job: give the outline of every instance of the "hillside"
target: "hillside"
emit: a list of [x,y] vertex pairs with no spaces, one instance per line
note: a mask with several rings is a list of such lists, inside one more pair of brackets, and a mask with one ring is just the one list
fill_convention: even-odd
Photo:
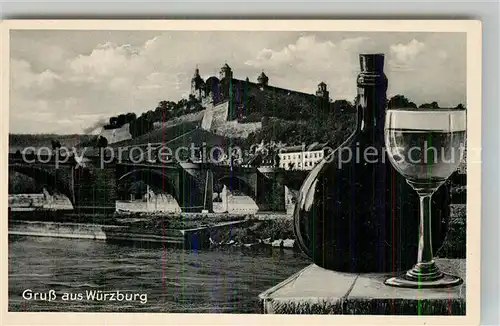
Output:
[[196,121],[192,122],[184,122],[174,126],[163,128],[156,129],[145,134],[137,137],[130,140],[126,140],[121,142],[114,143],[109,146],[113,147],[117,147],[130,146],[141,144],[154,143],[158,143],[167,142],[197,128],[201,125],[201,121]]
[[233,145],[234,141],[230,138],[221,136],[199,128],[190,131],[186,133],[167,142],[166,143],[167,146],[174,151],[178,148],[184,146],[190,146],[190,144],[194,144],[196,146],[200,146],[205,145],[207,149],[207,152],[209,152],[211,148],[217,147],[221,147],[221,149],[226,150],[228,146]]
[[327,143],[332,147],[338,146],[354,131],[356,115],[352,113],[348,113],[337,116],[330,114],[319,113],[314,119],[303,121],[298,120],[296,121],[285,120],[276,118],[269,118],[267,122],[262,125],[262,128],[249,134],[245,141],[246,147],[263,142],[268,143],[272,141],[279,142],[289,145],[294,145],[318,143]]
[[241,123],[236,120],[233,121],[228,121],[224,124],[216,125],[213,130],[214,133],[225,137],[240,138],[247,138],[251,134],[257,132],[262,128],[262,122],[257,122]]
[[205,111],[201,111],[199,112],[191,113],[183,115],[183,116],[172,118],[172,119],[165,122],[158,121],[153,123],[154,128],[160,128],[161,126],[169,128],[169,127],[173,127],[180,124],[190,122],[201,122],[203,119]]
[[71,135],[43,134],[9,134],[9,151],[14,152],[30,146],[37,148],[45,147],[52,148],[52,141],[58,140],[63,147],[71,148],[76,147],[79,143],[88,141],[96,136],[91,135],[79,135],[75,134]]

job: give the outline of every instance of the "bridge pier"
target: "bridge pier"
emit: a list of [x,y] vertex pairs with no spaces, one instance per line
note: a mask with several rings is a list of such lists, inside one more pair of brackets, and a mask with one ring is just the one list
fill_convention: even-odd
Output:
[[206,173],[205,183],[204,196],[204,204],[203,211],[205,211],[209,213],[213,213],[213,173],[211,170],[207,170]]
[[284,212],[286,211],[285,190],[285,177],[282,173],[276,172],[272,172],[270,173],[266,173],[266,175],[258,179],[257,194],[257,200],[256,202],[259,208],[259,211],[269,211]]
[[197,213],[205,211],[209,212],[213,212],[213,172],[208,168],[201,164],[191,163],[188,162],[184,163],[180,163],[178,170],[178,185],[179,193],[178,200],[180,200],[179,204],[182,212],[197,212]]

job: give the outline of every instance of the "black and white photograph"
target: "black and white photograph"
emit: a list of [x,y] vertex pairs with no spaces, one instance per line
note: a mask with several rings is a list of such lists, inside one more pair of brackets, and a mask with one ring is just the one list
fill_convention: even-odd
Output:
[[469,212],[478,212],[478,206],[468,206],[481,182],[466,176],[469,169],[479,170],[480,130],[470,122],[479,120],[481,107],[472,105],[469,77],[470,31],[480,30],[472,21],[462,21],[465,27],[438,31],[361,29],[260,28],[257,19],[246,28],[218,29],[199,21],[196,29],[187,21],[174,23],[177,28],[100,28],[98,23],[81,28],[36,24],[29,28],[8,28],[8,107],[2,111],[8,125],[8,229],[8,249],[8,312],[174,313],[178,314],[287,315],[466,316],[469,312],[469,294],[480,265],[471,266],[468,258],[479,253],[478,242],[468,242],[469,227],[479,228],[479,221]]

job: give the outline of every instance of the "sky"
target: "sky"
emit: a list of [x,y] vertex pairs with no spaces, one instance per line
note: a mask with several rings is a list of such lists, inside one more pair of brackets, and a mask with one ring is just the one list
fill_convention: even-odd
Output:
[[441,107],[453,107],[466,101],[466,37],[464,33],[417,33],[301,32],[153,31],[73,31],[55,30],[23,31],[11,31],[10,100],[10,133],[46,133],[69,134],[82,133],[97,123],[117,114],[132,112],[138,114],[155,108],[160,100],[176,101],[189,95],[191,78],[197,65],[203,78],[219,74],[220,67],[225,63],[232,67],[235,78],[255,80],[262,71],[269,77],[269,85],[310,93],[316,92],[318,82],[326,82],[332,100],[342,99],[353,100],[356,94],[356,77],[359,72],[359,53],[385,53],[385,72],[389,81],[388,97],[398,94],[403,94],[418,105],[436,100]]

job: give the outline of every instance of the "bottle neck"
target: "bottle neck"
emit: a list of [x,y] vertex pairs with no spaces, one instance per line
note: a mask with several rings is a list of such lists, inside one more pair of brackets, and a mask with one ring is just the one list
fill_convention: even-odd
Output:
[[387,100],[386,96],[387,84],[387,78],[382,74],[371,74],[361,73],[358,79],[358,92],[357,103],[358,119],[357,127],[358,131],[365,131],[369,130],[374,132],[383,134],[384,129]]

